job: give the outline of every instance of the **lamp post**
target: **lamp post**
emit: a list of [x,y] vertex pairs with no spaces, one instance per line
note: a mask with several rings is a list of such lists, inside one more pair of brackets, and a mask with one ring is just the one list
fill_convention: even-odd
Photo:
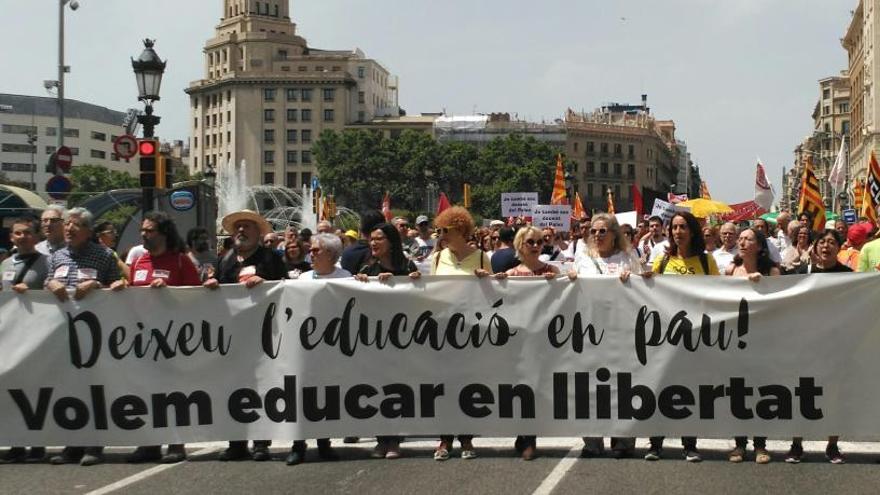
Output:
[[64,82],[65,73],[71,69],[65,65],[64,58],[64,28],[65,6],[69,4],[71,10],[75,11],[79,8],[79,4],[77,0],[59,0],[58,60],[58,77],[57,81],[52,81],[47,84],[47,88],[53,85],[57,87],[57,95],[59,109],[58,118],[58,149],[64,146]]
[[[167,61],[162,61],[153,49],[154,40],[146,39],[142,41],[145,47],[138,59],[132,59],[131,61],[138,88],[138,100],[145,102],[145,114],[137,117],[138,122],[143,126],[143,138],[154,138],[154,127],[160,123],[160,117],[153,115],[153,102],[160,100],[159,92],[162,78]],[[142,195],[143,199],[142,210],[146,212],[152,209],[154,201],[153,197],[154,191],[153,187],[146,187],[142,186]],[[161,172],[158,170],[141,170],[141,172]]]

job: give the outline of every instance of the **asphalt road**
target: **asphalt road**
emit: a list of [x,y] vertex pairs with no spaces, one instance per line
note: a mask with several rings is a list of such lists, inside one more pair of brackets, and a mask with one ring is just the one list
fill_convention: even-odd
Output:
[[[216,443],[191,446],[189,461],[174,465],[126,465],[122,458],[127,449],[110,449],[106,464],[90,467],[25,464],[0,466],[0,494],[47,494],[66,493],[99,495],[107,493],[144,494],[290,493],[303,494],[409,494],[445,492],[458,495],[482,494],[649,493],[744,493],[817,493],[877,494],[880,490],[880,443],[841,443],[848,463],[834,466],[824,461],[824,442],[807,442],[808,461],[794,466],[782,462],[787,442],[769,442],[775,459],[769,465],[730,464],[725,456],[733,442],[700,440],[705,461],[696,465],[682,461],[677,441],[668,440],[664,459],[655,463],[638,459],[577,459],[581,444],[578,439],[539,439],[540,458],[524,463],[513,452],[511,439],[476,439],[479,459],[464,461],[455,457],[442,463],[431,460],[434,441],[414,441],[403,443],[403,458],[396,460],[375,460],[369,457],[374,442],[368,439],[352,446],[333,441],[343,460],[333,463],[317,462],[311,449],[307,463],[293,467],[284,466],[285,446],[273,448],[274,460],[265,463],[245,462],[222,463],[215,459],[223,444]],[[643,453],[647,443],[640,439],[637,452]]]

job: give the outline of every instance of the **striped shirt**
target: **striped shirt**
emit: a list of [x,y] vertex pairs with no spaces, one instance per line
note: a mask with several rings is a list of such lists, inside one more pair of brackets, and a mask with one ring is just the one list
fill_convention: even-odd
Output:
[[62,282],[68,288],[75,288],[79,283],[89,280],[96,280],[104,286],[108,286],[121,278],[115,255],[111,250],[96,243],[89,241],[85,247],[77,251],[67,246],[53,253],[50,258],[49,274],[46,281],[55,280]]

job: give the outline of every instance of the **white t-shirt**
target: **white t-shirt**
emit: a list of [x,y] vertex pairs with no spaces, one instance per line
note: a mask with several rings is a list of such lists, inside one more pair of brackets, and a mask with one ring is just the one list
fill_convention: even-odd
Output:
[[320,279],[345,278],[351,278],[352,274],[348,271],[337,266],[332,273],[325,275],[321,275],[317,274],[314,270],[307,271],[303,273],[297,278],[301,280]]
[[129,250],[125,261],[126,265],[132,266],[136,260],[143,256],[147,251],[142,244],[134,246]]
[[735,256],[738,252],[738,247],[734,246],[731,251],[726,251],[723,247],[715,250],[712,253],[719,271],[723,273],[726,268],[732,263]]
[[608,257],[594,257],[585,256],[580,258],[577,267],[578,274],[585,275],[620,275],[623,271],[628,271],[633,274],[641,274],[643,271],[642,265],[634,252],[620,251]]

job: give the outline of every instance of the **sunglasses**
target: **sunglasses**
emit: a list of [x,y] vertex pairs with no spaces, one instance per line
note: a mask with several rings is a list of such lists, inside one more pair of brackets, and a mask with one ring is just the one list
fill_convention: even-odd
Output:
[[525,242],[527,245],[531,247],[540,246],[544,244],[544,239],[526,239]]
[[608,230],[604,228],[600,228],[602,229],[590,229],[590,234],[595,236],[596,235],[603,236],[607,234]]
[[435,229],[435,233],[438,235],[448,234],[452,229],[451,229],[447,227],[441,227]]

